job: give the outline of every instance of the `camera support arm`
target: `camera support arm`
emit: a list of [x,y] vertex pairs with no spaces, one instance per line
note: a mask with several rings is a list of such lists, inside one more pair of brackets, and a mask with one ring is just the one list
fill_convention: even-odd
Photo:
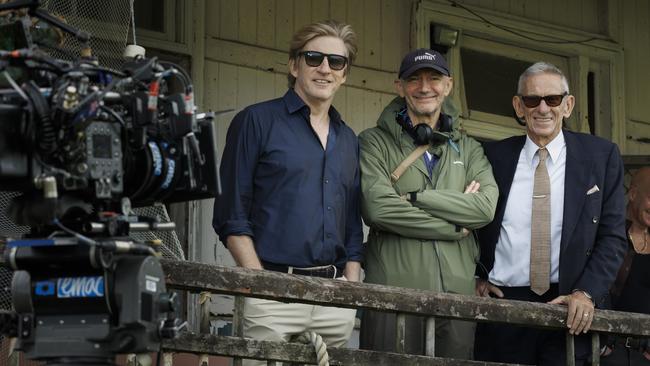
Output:
[[83,43],[87,43],[90,38],[90,34],[86,32],[77,29],[63,22],[59,19],[53,16],[44,10],[39,8],[41,0],[16,0],[9,3],[0,5],[0,11],[9,10],[14,10],[24,8],[28,8],[28,14],[44,21],[72,35],[78,40]]

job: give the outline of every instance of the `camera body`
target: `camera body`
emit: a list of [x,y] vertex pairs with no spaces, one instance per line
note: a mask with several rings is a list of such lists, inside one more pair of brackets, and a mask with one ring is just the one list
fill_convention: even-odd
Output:
[[175,296],[166,292],[164,275],[156,256],[127,253],[120,254],[79,243],[70,238],[51,239],[26,239],[12,242],[6,255],[14,267],[22,269],[15,272],[12,282],[12,299],[17,318],[18,349],[23,351],[31,358],[44,360],[49,364],[82,364],[81,360],[92,360],[94,365],[112,364],[113,354],[158,352],[162,338],[174,338],[179,324],[173,316],[177,306]]
[[[131,207],[151,205],[155,202],[169,203],[216,197],[218,189],[215,135],[212,114],[196,115],[190,78],[180,67],[154,59],[137,58],[127,61],[121,71],[107,69],[86,58],[70,62],[53,58],[30,45],[30,39],[11,40],[29,47],[0,52],[0,94],[0,191],[18,192],[6,213],[16,224],[32,228],[25,238],[7,241],[5,263],[15,271],[11,287],[15,314],[1,313],[2,317],[16,323],[2,330],[18,338],[18,348],[34,359],[42,360],[51,365],[78,364],[111,365],[115,353],[135,353],[157,351],[163,338],[173,338],[181,327],[174,313],[177,307],[175,296],[167,292],[158,252],[159,242],[136,242],[128,236],[135,231],[173,230],[174,224],[135,215]],[[10,25],[12,37],[28,34],[22,21]]]
[[[24,192],[23,196],[12,206],[11,213],[17,224],[38,227],[49,224],[53,215],[66,221],[68,217],[79,218],[97,212],[122,212],[125,197],[135,207],[160,202],[167,203],[214,197],[218,186],[214,129],[211,115],[195,116],[191,84],[183,85],[183,91],[171,92],[172,78],[184,73],[175,68],[167,68],[153,60],[139,59],[127,64],[123,73],[112,73],[88,63],[62,64],[57,74],[48,73],[39,77],[40,81],[28,79],[18,88],[0,90],[0,190]],[[27,49],[18,57],[5,57],[17,64],[21,60],[27,69],[45,57],[35,49]],[[51,200],[44,196],[46,177],[55,180],[57,200]],[[188,77],[181,77],[180,81],[187,82]]]

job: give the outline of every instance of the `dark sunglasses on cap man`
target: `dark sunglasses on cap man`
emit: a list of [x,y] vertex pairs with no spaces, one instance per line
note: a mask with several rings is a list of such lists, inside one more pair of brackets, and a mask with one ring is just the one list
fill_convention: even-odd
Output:
[[307,65],[313,67],[317,67],[321,65],[326,56],[328,61],[329,67],[333,70],[342,70],[347,65],[348,61],[347,57],[341,55],[333,54],[326,54],[316,51],[303,51],[298,54],[299,56],[303,56]]
[[528,108],[534,108],[540,105],[541,101],[544,100],[547,106],[551,107],[555,107],[559,106],[562,102],[564,98],[569,93],[565,93],[558,95],[537,96],[531,95],[527,96],[523,95],[519,95],[524,105]]

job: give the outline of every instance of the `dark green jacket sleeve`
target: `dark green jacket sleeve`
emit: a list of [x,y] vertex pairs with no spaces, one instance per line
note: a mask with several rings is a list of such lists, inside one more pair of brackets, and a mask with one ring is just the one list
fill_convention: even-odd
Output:
[[472,139],[466,139],[464,146],[467,152],[467,156],[465,160],[466,172],[465,187],[473,180],[480,183],[479,193],[466,194],[456,189],[445,189],[427,190],[417,194],[417,200],[412,204],[434,216],[468,229],[476,229],[484,226],[491,222],[494,216],[498,197],[498,188],[494,179],[491,166],[484,154],[483,150],[479,143]]
[[362,216],[366,224],[375,229],[386,231],[405,237],[427,240],[459,240],[464,236],[458,231],[455,225],[444,219],[434,216],[422,209],[414,206],[397,194],[390,180],[390,173],[386,166],[386,160],[382,151],[382,143],[375,133],[363,133],[359,136],[362,200]]

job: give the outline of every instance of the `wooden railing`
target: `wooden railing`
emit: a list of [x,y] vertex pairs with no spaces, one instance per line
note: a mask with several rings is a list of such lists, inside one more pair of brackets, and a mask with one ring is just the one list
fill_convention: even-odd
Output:
[[[359,308],[393,312],[398,313],[398,345],[400,334],[404,334],[404,322],[400,322],[402,315],[409,314],[432,317],[427,326],[432,330],[435,326],[435,318],[444,318],[486,322],[499,322],[535,327],[565,330],[566,308],[558,305],[486,298],[441,293],[394,287],[341,281],[264,271],[259,271],[189,262],[162,260],[168,287],[195,292],[207,291],[215,293],[272,299],[280,301],[315,304],[348,308]],[[183,333],[176,339],[164,342],[163,347],[166,351],[185,352],[267,360],[271,363],[278,361],[316,364],[316,358],[313,347],[301,344],[251,340],[240,337],[219,336],[204,334]],[[497,363],[449,359],[393,353],[334,348],[328,350],[332,365],[487,365],[505,365]],[[596,310],[592,324],[593,365],[598,365],[599,333],[612,333],[635,337],[650,337],[650,315],[600,310]],[[567,365],[573,365],[573,337],[567,333]],[[432,335],[427,341],[427,354],[433,355],[434,345]]]

